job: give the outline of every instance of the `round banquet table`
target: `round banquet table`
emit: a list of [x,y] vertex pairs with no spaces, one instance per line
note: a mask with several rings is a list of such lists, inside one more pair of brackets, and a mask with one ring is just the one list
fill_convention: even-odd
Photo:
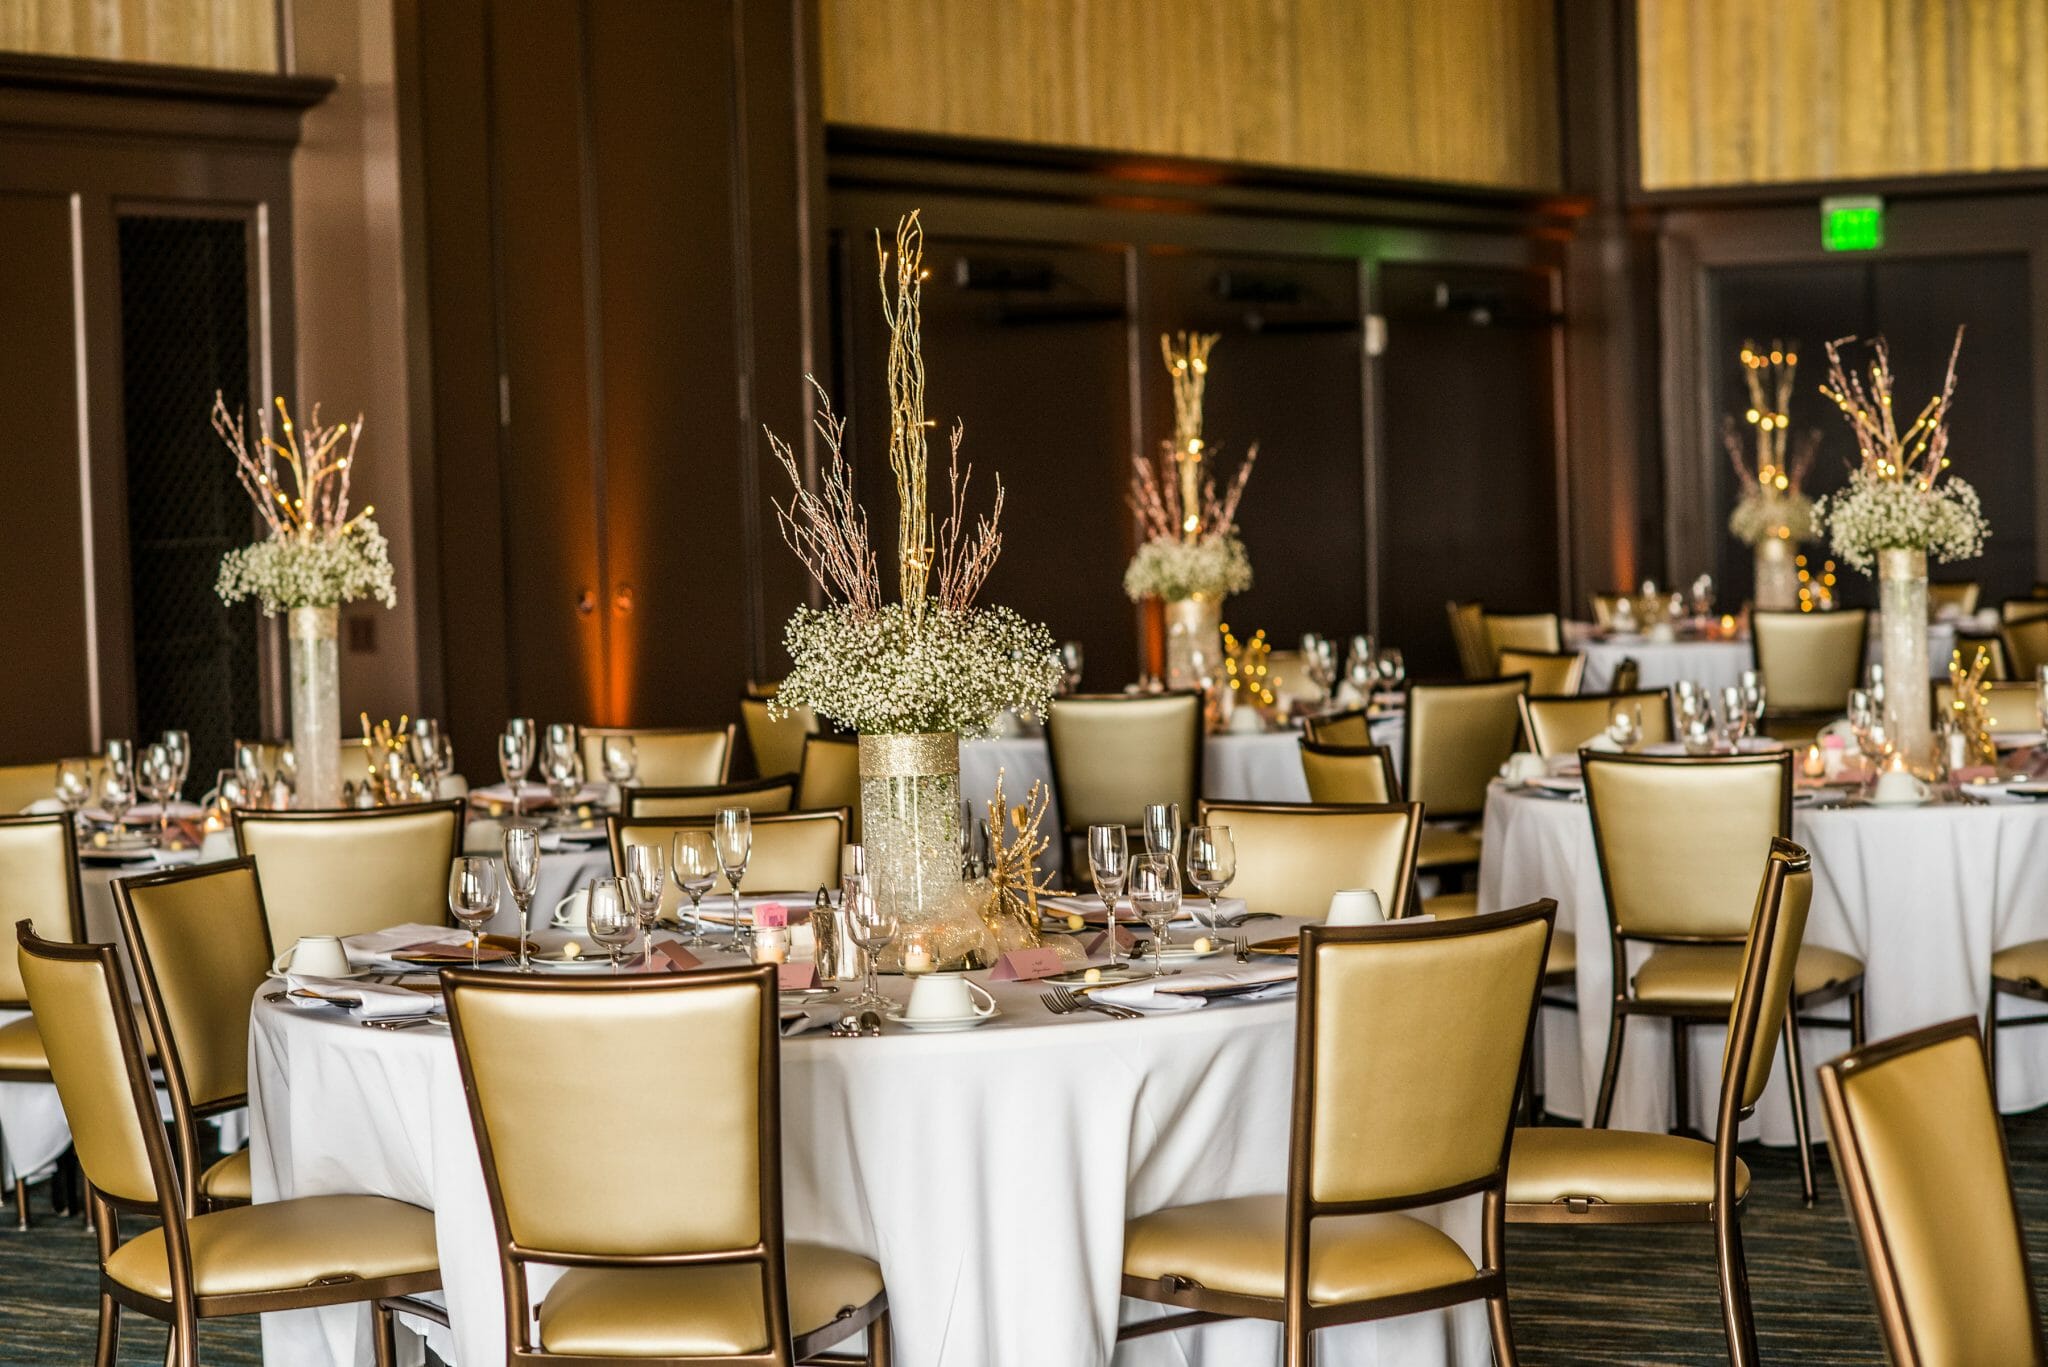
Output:
[[[1581,693],[1598,693],[1611,691],[1615,672],[1623,658],[1634,658],[1640,667],[1639,686],[1646,689],[1669,687],[1685,679],[1712,690],[1739,684],[1742,672],[1755,666],[1749,639],[1651,641],[1639,635],[1631,638],[1586,638],[1578,648],[1586,661],[1581,680]],[[1928,630],[1928,658],[1931,677],[1945,680],[1956,637],[1955,622],[1930,622]],[[1881,659],[1880,635],[1874,613],[1866,642],[1866,663]]]
[[[1805,942],[1858,955],[1866,965],[1867,1034],[1872,1040],[1987,1009],[1991,955],[1999,948],[2048,935],[2048,807],[2015,799],[1986,804],[1940,803],[1912,808],[1795,807],[1792,837],[1811,852],[1815,883]],[[1489,792],[1479,883],[1480,910],[1499,910],[1546,896],[1559,900],[1558,927],[1578,936],[1576,1067],[1557,1068],[1553,1050],[1545,1105],[1560,1114],[1592,1121],[1606,1045],[1612,988],[1606,907],[1586,803],[1512,790],[1497,781]],[[1673,1121],[1668,1025],[1639,1016],[1628,1026],[1611,1125],[1662,1132]],[[2048,1034],[2022,1029],[1999,1041],[1999,1097],[2005,1110],[2018,1112],[2048,1103]],[[1705,1131],[1713,1126],[1723,1032],[1716,1028],[1693,1029],[1691,1124]],[[1744,1134],[1787,1145],[1795,1137],[1781,1050],[1766,1092]],[[1805,1028],[1800,1038],[1808,1071],[1849,1048],[1847,1030]],[[1808,1077],[1809,1125],[1823,1138],[1817,1085]],[[1823,1017],[1845,1017],[1846,1002],[1819,1011]]]
[[[968,1033],[841,1040],[819,1031],[784,1039],[781,1054],[786,1229],[791,1237],[840,1245],[878,1260],[888,1288],[898,1362],[910,1367],[1086,1367],[1238,1367],[1281,1360],[1277,1326],[1238,1321],[1115,1344],[1115,1324],[1161,1311],[1119,1297],[1125,1216],[1195,1201],[1285,1190],[1294,1011],[1292,1000],[1220,1005],[1134,1021],[1050,1016],[1029,984],[992,984],[1003,1015]],[[423,1325],[436,1352],[461,1367],[503,1362],[505,1321],[492,1221],[450,1034],[444,1024],[402,1031],[365,1030],[343,1015],[259,1001],[254,1005],[250,1062],[253,1180],[257,1200],[349,1191],[385,1195],[434,1209],[450,1330]],[[1483,1311],[1470,1306],[1322,1332],[1319,1360],[1327,1366],[1481,1364],[1490,1359]],[[346,1307],[264,1316],[265,1360],[303,1366],[370,1363],[367,1311]],[[1476,1255],[1480,1222],[1476,1197],[1426,1213]],[[721,1181],[678,1154],[675,1166],[645,1181]],[[535,1273],[536,1301],[550,1275]]]

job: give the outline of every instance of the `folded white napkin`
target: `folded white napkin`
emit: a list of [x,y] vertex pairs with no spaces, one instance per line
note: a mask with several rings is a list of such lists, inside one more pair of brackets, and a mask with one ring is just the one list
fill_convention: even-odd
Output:
[[[1071,912],[1099,919],[1104,908],[1100,897],[1091,896],[1042,896],[1039,900],[1042,913],[1063,916]],[[1183,895],[1180,920],[1198,918],[1205,922],[1208,918],[1208,899],[1198,894]],[[1249,908],[1245,899],[1226,897],[1217,898],[1218,914],[1225,919],[1244,913]],[[1124,896],[1117,904],[1119,918],[1138,919],[1131,899]]]
[[842,1014],[836,1003],[832,1006],[810,1009],[784,1009],[780,1016],[780,1027],[783,1037],[790,1037],[836,1024]]
[[305,1009],[331,1009],[337,1005],[347,1004],[348,1015],[357,1019],[379,1019],[441,1013],[444,1009],[441,997],[403,988],[359,981],[287,974],[287,1003]]
[[39,798],[20,810],[23,814],[34,815],[56,814],[64,812],[66,808],[61,802],[54,798]]
[[1234,1001],[1263,1000],[1294,993],[1299,966],[1291,962],[1187,973],[1097,989],[1089,995],[1105,1003],[1144,1011],[1167,1012],[1196,1009],[1210,1004],[1199,993],[1264,984],[1262,991],[1225,999]]
[[402,964],[388,957],[393,953],[425,943],[453,945],[469,943],[469,933],[459,928],[412,923],[343,938],[343,947],[353,968],[410,969],[415,966]]

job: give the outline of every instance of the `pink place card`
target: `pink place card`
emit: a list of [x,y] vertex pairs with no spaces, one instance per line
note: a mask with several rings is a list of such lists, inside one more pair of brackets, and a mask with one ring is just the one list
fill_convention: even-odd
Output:
[[[1086,952],[1091,956],[1106,953],[1109,947],[1109,933],[1095,935],[1086,945]],[[1118,944],[1127,953],[1138,943],[1138,937],[1131,931],[1120,924],[1115,930]]]
[[787,928],[789,924],[789,910],[787,906],[778,902],[767,902],[758,905],[753,912],[753,923],[756,928]]
[[778,965],[778,989],[782,991],[798,991],[814,989],[819,985],[815,963],[785,963]]
[[990,975],[990,981],[1028,981],[1044,978],[1064,971],[1066,964],[1057,951],[1049,948],[1011,950],[1001,955]]
[[1998,778],[1998,768],[1994,765],[1975,765],[1949,770],[1949,777],[1951,781],[1958,783],[1992,780]]
[[688,971],[702,966],[702,961],[686,948],[674,943],[663,943],[655,947],[653,958],[655,967],[671,972]]

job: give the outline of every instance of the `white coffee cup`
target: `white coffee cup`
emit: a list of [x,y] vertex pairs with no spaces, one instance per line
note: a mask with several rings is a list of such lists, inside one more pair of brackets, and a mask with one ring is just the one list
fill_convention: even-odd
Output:
[[984,989],[957,973],[928,973],[913,979],[910,997],[904,1014],[907,1019],[924,1020],[957,1020],[972,1016],[987,1017],[996,1011],[995,999]]
[[1339,890],[1332,895],[1324,924],[1333,927],[1379,924],[1385,920],[1384,910],[1379,896],[1375,890],[1367,888]]
[[328,977],[344,977],[352,970],[340,939],[334,936],[301,936],[293,946],[277,957],[272,966],[272,972],[281,975],[289,972],[307,976]]
[[1930,795],[1929,786],[1906,770],[1887,770],[1878,776],[1870,799],[1874,805],[1915,805],[1925,802]]
[[579,889],[560,900],[555,906],[553,913],[554,924],[559,927],[585,927],[588,923],[589,894],[587,889]]
[[1516,752],[1510,756],[1503,768],[1502,775],[1510,783],[1525,783],[1532,779],[1546,776],[1549,771],[1544,757],[1531,752]]

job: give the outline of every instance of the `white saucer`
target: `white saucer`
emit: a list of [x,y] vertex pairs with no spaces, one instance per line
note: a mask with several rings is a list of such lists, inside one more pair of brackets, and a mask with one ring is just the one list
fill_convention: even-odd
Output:
[[1002,1011],[998,1008],[985,1015],[973,1015],[951,1018],[910,1018],[898,1011],[884,1011],[883,1016],[888,1022],[916,1032],[927,1033],[957,1032],[972,1029],[1001,1015]]
[[[1212,942],[1211,948],[1205,951],[1197,951],[1191,941],[1180,941],[1167,944],[1159,956],[1162,962],[1175,962],[1208,959],[1232,951],[1230,943]],[[1150,947],[1140,952],[1133,952],[1133,960],[1140,962],[1149,962],[1154,956]]]
[[532,955],[530,962],[535,969],[542,972],[569,974],[588,973],[611,973],[611,964],[608,956],[601,954],[580,956],[574,959],[566,958],[558,953],[553,955]]
[[[335,975],[318,975],[308,974],[303,976],[321,978],[332,981],[352,981],[375,975],[392,973],[399,970],[370,967],[356,967],[343,974]],[[287,970],[283,973],[273,971],[266,973],[266,979],[283,981],[296,970]]]

